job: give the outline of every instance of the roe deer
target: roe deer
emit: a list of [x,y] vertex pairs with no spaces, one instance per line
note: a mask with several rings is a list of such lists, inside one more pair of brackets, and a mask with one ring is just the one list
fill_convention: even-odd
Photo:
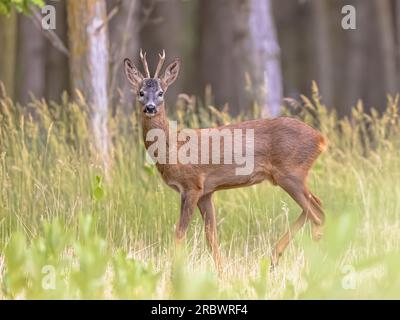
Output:
[[[314,161],[325,148],[326,144],[324,137],[317,131],[299,120],[286,117],[281,117],[273,119],[260,119],[231,124],[211,129],[219,131],[226,130],[233,132],[238,129],[243,130],[251,129],[254,133],[254,150],[253,154],[254,166],[252,172],[246,175],[236,175],[236,164],[227,164],[222,161],[218,163],[199,163],[195,164],[178,162],[174,163],[156,163],[157,168],[166,184],[180,193],[181,197],[181,211],[175,234],[178,243],[183,239],[197,205],[204,221],[206,238],[218,270],[220,270],[220,258],[217,234],[216,218],[212,198],[214,192],[223,189],[248,186],[267,180],[285,190],[298,204],[302,209],[302,213],[278,242],[275,247],[272,254],[272,266],[276,265],[280,256],[297,231],[309,220],[312,224],[312,233],[313,239],[318,240],[322,234],[322,227],[324,223],[324,214],[320,200],[309,190],[306,184],[307,175]],[[155,74],[151,78],[145,55],[140,50],[140,55],[145,71],[144,76],[129,59],[124,59],[125,73],[142,106],[141,119],[144,143],[147,151],[151,145],[146,136],[153,129],[161,130],[168,138],[170,129],[165,110],[164,95],[168,88],[177,78],[180,67],[180,62],[177,58],[167,66],[163,75],[159,76],[165,57],[165,51],[160,57]],[[209,129],[195,129],[195,134],[199,136]],[[172,146],[172,142],[167,139],[165,145],[167,151]],[[217,148],[224,147],[219,143]]]

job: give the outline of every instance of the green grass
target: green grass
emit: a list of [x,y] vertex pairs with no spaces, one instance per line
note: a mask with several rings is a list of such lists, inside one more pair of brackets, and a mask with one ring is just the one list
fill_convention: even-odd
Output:
[[[289,299],[318,298],[400,298],[400,276],[398,272],[400,239],[400,124],[397,99],[388,98],[386,113],[379,115],[373,110],[369,115],[363,111],[361,102],[353,109],[351,117],[340,120],[321,103],[315,83],[312,98],[302,97],[301,106],[289,101],[293,106],[284,113],[294,115],[321,130],[329,141],[329,148],[318,160],[309,177],[310,188],[323,200],[327,218],[325,236],[319,243],[311,242],[308,224],[298,235],[285,252],[278,269],[269,272],[269,256],[274,244],[300,212],[300,208],[283,191],[266,183],[247,188],[224,191],[216,194],[218,228],[223,260],[223,274],[217,275],[205,243],[200,215],[196,214],[189,231],[184,252],[175,252],[174,229],[179,213],[179,195],[164,185],[154,168],[146,164],[137,112],[125,114],[121,110],[109,121],[112,143],[110,172],[107,179],[94,151],[88,126],[88,110],[83,101],[71,103],[65,95],[60,106],[33,99],[29,106],[22,107],[14,104],[3,92],[0,97],[0,298],[176,298]],[[171,118],[178,119],[182,126],[206,126],[240,120],[243,116],[232,120],[226,113],[207,108],[198,103],[185,106],[178,104],[178,110]],[[33,112],[28,117],[27,108]]]

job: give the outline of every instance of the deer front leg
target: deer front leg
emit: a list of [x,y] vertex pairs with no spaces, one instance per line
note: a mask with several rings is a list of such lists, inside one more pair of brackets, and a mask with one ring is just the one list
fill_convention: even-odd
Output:
[[180,218],[178,224],[176,228],[175,236],[177,244],[180,244],[185,236],[189,224],[192,219],[195,208],[201,193],[197,191],[187,191],[181,193],[181,209]]
[[217,235],[216,220],[215,211],[212,200],[212,194],[207,194],[199,199],[198,203],[198,207],[203,218],[205,226],[205,231],[207,243],[210,248],[212,252],[213,258],[216,266],[219,271],[221,270],[221,260],[219,250],[218,240]]

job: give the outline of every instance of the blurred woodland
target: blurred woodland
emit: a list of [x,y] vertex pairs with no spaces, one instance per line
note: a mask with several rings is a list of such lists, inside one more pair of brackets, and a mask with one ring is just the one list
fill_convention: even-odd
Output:
[[[367,109],[373,107],[381,110],[385,107],[386,95],[398,92],[400,80],[400,1],[392,0],[148,0],[84,0],[46,1],[56,8],[56,30],[40,29],[41,9],[35,4],[42,1],[26,1],[27,9],[18,13],[10,0],[1,0],[2,5],[11,3],[11,12],[0,15],[0,80],[5,84],[8,94],[21,104],[27,104],[31,94],[58,102],[64,89],[73,95],[78,88],[99,113],[114,112],[116,98],[127,108],[133,107],[134,100],[122,70],[122,60],[126,57],[133,58],[140,67],[138,54],[141,47],[147,52],[150,68],[154,68],[160,51],[165,48],[168,62],[177,56],[183,60],[181,74],[167,96],[170,109],[174,104],[179,93],[204,99],[207,86],[213,105],[220,109],[227,103],[232,114],[244,113],[256,102],[268,115],[277,116],[283,97],[297,98],[301,94],[309,94],[311,80],[317,80],[323,101],[342,116],[348,114],[358,99],[362,99]],[[344,30],[341,25],[342,17],[341,8],[349,4],[356,8],[356,30]]]
[[[400,0],[11,0],[0,0],[0,299],[321,299],[400,299],[400,285],[400,155],[399,85],[400,81]],[[318,129],[328,139],[328,150],[320,157],[310,173],[309,184],[323,201],[327,215],[327,226],[323,241],[318,244],[311,242],[309,229],[303,229],[285,253],[281,264],[271,272],[269,257],[280,235],[287,229],[291,239],[290,221],[299,216],[299,207],[285,191],[265,183],[253,187],[219,192],[215,197],[223,266],[222,273],[216,271],[202,234],[209,215],[196,214],[181,255],[176,249],[174,234],[180,196],[160,180],[156,167],[147,161],[140,123],[141,112],[124,74],[123,61],[128,56],[143,71],[139,56],[140,47],[145,51],[153,75],[160,51],[166,50],[166,64],[180,56],[182,63],[179,77],[166,94],[168,115],[181,127],[211,127],[259,117],[283,115],[293,116]],[[355,9],[356,29],[344,30],[342,9],[348,4]],[[45,30],[42,20],[54,10],[56,19],[55,29]],[[259,176],[258,170],[248,181]]]

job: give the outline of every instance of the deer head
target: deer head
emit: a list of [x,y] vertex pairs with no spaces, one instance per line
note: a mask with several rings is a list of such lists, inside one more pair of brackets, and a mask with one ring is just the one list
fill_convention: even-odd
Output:
[[140,56],[145,72],[145,76],[141,73],[135,65],[127,58],[124,60],[125,72],[128,79],[142,106],[142,112],[148,117],[153,117],[158,113],[161,108],[164,108],[164,95],[168,88],[176,79],[178,75],[180,67],[180,63],[179,59],[176,59],[167,66],[163,75],[159,78],[159,74],[165,60],[165,51],[161,54],[159,54],[159,61],[154,76],[151,78],[146,58],[146,53],[143,54],[142,50],[140,50]]

